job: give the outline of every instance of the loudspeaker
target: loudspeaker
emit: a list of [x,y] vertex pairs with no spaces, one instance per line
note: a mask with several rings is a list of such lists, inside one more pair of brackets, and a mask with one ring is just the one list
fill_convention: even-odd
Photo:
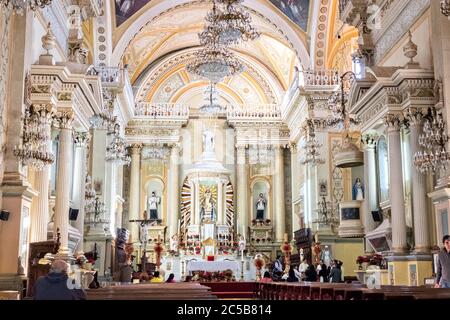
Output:
[[376,210],[378,211],[372,211],[372,216],[374,221],[377,222],[382,222],[383,219],[381,210]]
[[69,210],[69,220],[73,221],[77,220],[78,212],[79,214],[79,209],[75,209],[71,208]]
[[8,221],[10,213],[10,212],[5,210],[1,210],[0,213],[0,220],[7,221]]

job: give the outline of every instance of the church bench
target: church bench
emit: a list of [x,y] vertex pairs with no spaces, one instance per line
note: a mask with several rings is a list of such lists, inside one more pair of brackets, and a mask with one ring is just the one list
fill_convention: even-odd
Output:
[[90,289],[86,291],[87,295],[87,299],[92,300],[108,299],[109,300],[197,300],[195,299],[204,300],[216,299],[218,298],[211,293],[210,288],[193,283],[191,284],[179,283],[169,284],[164,283],[160,284],[138,284],[117,286],[95,289]]
[[201,282],[201,285],[209,287],[211,290],[212,294],[216,295],[219,298],[254,298],[257,290],[258,284],[257,282]]

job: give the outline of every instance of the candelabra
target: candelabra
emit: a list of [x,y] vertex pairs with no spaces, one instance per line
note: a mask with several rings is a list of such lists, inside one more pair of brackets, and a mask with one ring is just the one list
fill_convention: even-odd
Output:
[[142,151],[142,159],[145,160],[166,161],[168,156],[169,151],[168,150],[161,141],[155,140],[149,144],[144,147]]
[[414,164],[421,173],[435,172],[441,170],[446,169],[450,159],[450,154],[445,147],[449,139],[449,138],[446,132],[446,125],[442,113],[435,108],[433,107],[429,109],[424,121],[423,130],[423,134],[419,136],[419,145],[423,148],[414,155]]
[[322,200],[317,203],[317,207],[316,211],[318,216],[318,219],[314,220],[313,223],[316,223],[326,225],[339,225],[339,218],[335,216],[334,211],[335,213],[335,208],[332,202],[331,201],[327,201],[325,197],[322,197]]
[[206,88],[204,94],[205,104],[200,107],[200,112],[207,114],[211,116],[212,116],[219,113],[222,109],[222,108],[218,102],[218,92],[215,84],[211,82]]
[[27,9],[27,8],[33,11],[35,11],[39,8],[44,8],[49,5],[51,4],[52,0],[0,0],[0,5],[4,7],[9,10],[12,10],[14,14],[18,14],[23,15],[23,14]]
[[262,143],[264,144],[251,145],[248,150],[249,156],[249,163],[251,164],[255,164],[266,165],[270,163],[274,157],[274,151],[273,147],[269,144],[266,144]]

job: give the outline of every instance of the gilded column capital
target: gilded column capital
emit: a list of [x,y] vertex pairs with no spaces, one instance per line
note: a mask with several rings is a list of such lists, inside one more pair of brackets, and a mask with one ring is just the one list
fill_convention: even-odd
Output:
[[133,143],[135,144],[131,144],[130,147],[132,155],[140,155],[143,148],[143,145],[140,143]]
[[297,153],[298,149],[297,143],[293,142],[291,142],[290,144],[289,142],[288,148],[289,148],[291,153]]
[[366,133],[361,136],[361,142],[363,143],[364,149],[371,149],[375,148],[376,144],[376,140],[377,141],[379,137],[378,134],[374,133]]
[[51,119],[56,113],[56,109],[53,104],[49,103],[38,103],[36,104],[32,104],[30,109],[31,113],[36,115],[42,118],[49,119]]
[[81,148],[85,148],[88,146],[90,139],[90,134],[87,132],[74,132],[74,141],[75,147]]

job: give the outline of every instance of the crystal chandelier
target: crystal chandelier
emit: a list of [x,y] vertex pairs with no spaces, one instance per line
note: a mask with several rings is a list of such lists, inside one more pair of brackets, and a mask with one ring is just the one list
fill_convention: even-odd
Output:
[[322,197],[322,200],[317,203],[317,207],[316,211],[318,216],[317,220],[314,220],[313,223],[316,223],[324,225],[335,225],[335,226],[339,225],[339,218],[334,214],[336,210],[334,205],[331,201],[327,201],[325,197]]
[[320,153],[319,151],[322,146],[322,144],[317,140],[314,127],[313,120],[307,120],[308,128],[308,135],[304,147],[305,153],[304,157],[301,161],[301,164],[311,166],[315,166],[326,163],[324,159],[320,157]]
[[263,144],[265,143],[261,144],[251,145],[248,150],[249,158],[249,163],[252,164],[267,165],[271,162],[274,157],[275,156],[273,147],[269,144]]
[[203,105],[199,108],[200,112],[205,113],[212,116],[213,115],[219,113],[222,109],[218,102],[218,92],[215,84],[214,83],[210,83],[206,88],[204,94],[205,104]]
[[419,145],[423,148],[414,155],[414,164],[419,172],[424,173],[435,172],[446,168],[450,160],[450,154],[446,149],[446,145],[449,139],[445,129],[446,128],[443,116],[441,112],[438,112],[434,107],[429,109],[428,113],[425,119],[423,127],[423,134],[419,136]]
[[31,166],[38,170],[42,170],[45,166],[53,163],[54,159],[53,153],[49,152],[49,141],[51,141],[51,128],[53,112],[45,106],[41,107],[30,106],[25,110],[24,129],[22,141],[22,146],[14,148],[14,155],[19,158],[24,166]]
[[129,165],[131,161],[131,157],[128,154],[127,148],[128,146],[124,138],[120,134],[120,126],[116,123],[113,134],[113,138],[109,146],[107,146],[105,161],[113,162],[119,164]]
[[154,140],[156,141],[153,141],[149,144],[144,147],[142,151],[142,159],[145,160],[164,161],[166,160],[169,153],[168,149],[164,147],[164,143],[158,140]]
[[[237,44],[241,41],[252,41],[258,38],[260,35],[251,24],[251,18],[249,13],[245,12],[241,4],[242,0],[237,1],[229,0],[215,0],[213,4],[213,8],[206,16],[207,25],[204,32],[199,35],[200,41],[202,45],[215,41],[223,45],[230,45]],[[217,9],[216,2],[223,5],[224,9],[223,11]]]
[[51,4],[52,0],[0,0],[0,4],[4,7],[9,10],[13,10],[13,13],[23,15],[23,14],[27,9],[28,8],[33,11],[35,11],[39,8],[43,8]]
[[86,225],[94,225],[94,226],[99,223],[107,224],[110,222],[106,219],[105,219],[100,218],[105,216],[104,215],[106,211],[105,207],[105,203],[98,198],[100,197],[95,197],[95,199],[93,199],[86,204],[85,208],[85,212],[86,216],[85,221]]
[[450,0],[442,0],[440,4],[441,13],[446,16],[450,18]]
[[218,83],[226,77],[235,75],[241,73],[245,67],[238,61],[230,51],[223,47],[213,44],[212,44],[199,51],[195,60],[187,66],[187,71],[208,79],[214,83]]

